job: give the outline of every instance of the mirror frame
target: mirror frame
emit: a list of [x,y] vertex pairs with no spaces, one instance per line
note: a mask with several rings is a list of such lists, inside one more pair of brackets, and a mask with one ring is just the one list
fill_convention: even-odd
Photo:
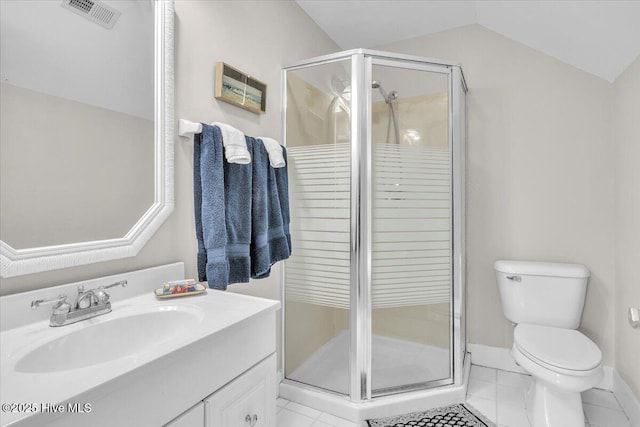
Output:
[[174,0],[154,0],[155,42],[155,68],[154,157],[155,170],[154,175],[154,203],[123,237],[119,238],[31,248],[17,249],[0,240],[0,277],[5,278],[135,256],[165,221],[174,209],[174,22]]

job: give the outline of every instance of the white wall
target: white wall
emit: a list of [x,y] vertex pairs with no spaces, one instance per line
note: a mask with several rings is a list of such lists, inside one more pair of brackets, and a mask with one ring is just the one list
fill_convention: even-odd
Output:
[[632,329],[627,320],[626,314],[628,307],[640,307],[640,278],[637,270],[640,257],[640,57],[613,83],[613,112],[614,138],[616,145],[615,169],[616,173],[616,245],[615,250],[616,262],[615,315],[615,366],[621,376],[632,389],[636,396],[640,396],[640,329]]
[[503,315],[492,265],[498,259],[569,261],[584,263],[592,271],[581,329],[599,345],[604,354],[606,364],[613,365],[614,357],[613,317],[614,297],[614,146],[610,131],[610,84],[605,81],[477,25],[472,25],[378,47],[379,49],[461,62],[470,91],[468,97],[468,284],[468,342],[510,348],[512,341],[512,327]]

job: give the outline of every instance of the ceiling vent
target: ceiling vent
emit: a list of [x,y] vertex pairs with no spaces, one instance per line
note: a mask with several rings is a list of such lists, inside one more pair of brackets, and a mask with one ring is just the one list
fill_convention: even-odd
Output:
[[94,0],[63,0],[62,7],[88,19],[89,20],[106,28],[111,29],[121,14],[122,13],[100,1]]

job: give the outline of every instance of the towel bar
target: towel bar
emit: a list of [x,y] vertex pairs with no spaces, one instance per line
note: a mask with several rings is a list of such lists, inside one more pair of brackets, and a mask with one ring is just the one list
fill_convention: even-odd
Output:
[[198,134],[202,133],[202,124],[189,121],[188,120],[180,119],[179,122],[178,132],[179,136],[186,137],[190,137],[194,135],[194,134]]
[[187,137],[187,138],[191,137],[195,134],[199,134],[202,133],[202,123],[198,123],[183,119],[179,119],[178,134],[183,137]]

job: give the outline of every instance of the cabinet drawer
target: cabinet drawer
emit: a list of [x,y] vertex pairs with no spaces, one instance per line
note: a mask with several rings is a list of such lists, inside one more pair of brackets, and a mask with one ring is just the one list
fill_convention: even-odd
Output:
[[222,388],[205,399],[205,427],[275,427],[276,403],[276,388],[275,384],[276,368],[276,354],[271,355]]

